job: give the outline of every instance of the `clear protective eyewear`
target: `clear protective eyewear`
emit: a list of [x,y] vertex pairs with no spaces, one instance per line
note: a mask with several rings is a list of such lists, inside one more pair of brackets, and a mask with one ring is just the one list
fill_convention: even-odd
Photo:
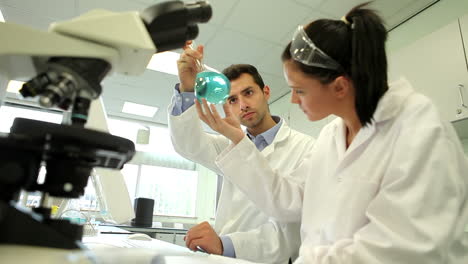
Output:
[[309,38],[304,30],[302,25],[299,25],[293,36],[291,43],[290,52],[293,59],[305,65],[317,67],[334,70],[341,70],[342,68],[340,64],[329,56],[314,44],[312,40]]

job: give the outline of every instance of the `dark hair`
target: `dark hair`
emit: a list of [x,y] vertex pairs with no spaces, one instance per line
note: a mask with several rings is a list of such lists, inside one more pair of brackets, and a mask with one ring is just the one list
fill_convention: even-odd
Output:
[[[335,80],[338,76],[345,75],[350,77],[356,90],[355,99],[355,105],[358,116],[362,125],[365,126],[371,122],[379,100],[388,89],[387,72],[387,61],[385,47],[385,42],[387,38],[387,33],[383,21],[376,11],[364,7],[371,2],[367,2],[359,5],[350,10],[345,18],[348,22],[341,20],[322,19],[314,21],[307,25],[304,29],[306,33],[313,43],[342,66],[341,70],[333,70],[306,65],[293,60],[299,67],[301,71],[318,79],[322,84],[327,84]],[[283,52],[282,57],[283,62],[292,59],[290,51],[291,43],[289,43]]]
[[222,72],[230,81],[234,80],[240,77],[241,74],[245,73],[251,75],[255,83],[263,90],[263,89],[265,85],[262,78],[259,73],[257,69],[252,65],[248,64],[234,64],[224,69]]

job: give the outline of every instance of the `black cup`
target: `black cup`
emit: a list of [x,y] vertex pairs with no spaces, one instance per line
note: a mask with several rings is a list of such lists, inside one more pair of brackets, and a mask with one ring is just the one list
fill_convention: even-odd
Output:
[[136,198],[134,202],[134,204],[135,218],[131,220],[131,225],[137,227],[152,227],[153,217],[154,199],[142,198]]

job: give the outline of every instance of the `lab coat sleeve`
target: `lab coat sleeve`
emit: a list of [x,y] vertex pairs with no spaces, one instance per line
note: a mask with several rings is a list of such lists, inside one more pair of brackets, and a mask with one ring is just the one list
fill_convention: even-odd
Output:
[[232,241],[236,252],[236,258],[245,259],[252,261],[264,263],[271,263],[286,264],[291,256],[294,260],[298,254],[297,250],[300,245],[300,236],[299,232],[300,228],[300,223],[288,224],[288,225],[280,223],[272,219],[257,228],[244,232],[237,232],[228,234]]
[[339,240],[329,245],[317,247],[303,245],[300,251],[301,256],[296,263],[333,264],[370,263],[388,263],[411,264],[418,263],[431,264],[452,263],[460,264],[468,263],[466,259],[461,262],[452,260],[447,252],[457,252],[465,255],[467,245],[463,245],[464,229],[467,219],[466,193],[468,164],[453,130],[449,125],[442,125],[433,107],[428,106],[404,112],[404,122],[394,125],[400,125],[400,136],[395,140],[392,157],[375,196],[368,205],[366,212],[369,222],[356,232],[352,238]]
[[[229,140],[222,136],[213,134],[206,133],[203,129],[194,105],[180,115],[176,116],[169,114],[168,117],[168,125],[172,143],[176,152],[185,158],[202,165],[208,168],[218,174],[221,174],[221,172],[215,163],[215,159],[220,152],[229,145]],[[171,113],[173,107],[174,101],[168,108],[168,113]]]
[[236,146],[232,145],[225,149],[217,158],[216,163],[226,177],[238,187],[262,210],[267,214],[282,222],[299,222],[301,217],[304,181],[304,175],[307,175],[305,166],[300,166],[290,175],[281,175],[270,167],[268,162],[262,154],[258,151],[253,143],[245,136]]
[[176,84],[172,98],[172,109],[169,109],[168,113],[170,112],[172,116],[178,116],[180,115],[192,106],[194,105],[194,101],[196,97],[193,92],[180,92],[179,87],[180,84]]

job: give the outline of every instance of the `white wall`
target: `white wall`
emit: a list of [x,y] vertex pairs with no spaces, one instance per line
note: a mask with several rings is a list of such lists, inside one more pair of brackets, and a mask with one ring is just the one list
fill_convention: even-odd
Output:
[[275,115],[280,116],[285,119],[289,124],[290,120],[290,109],[295,106],[294,105],[290,103],[291,94],[287,93],[282,97],[281,98],[276,100],[273,104],[270,104],[270,111],[272,115]]
[[468,155],[468,139],[464,139],[463,141],[462,139],[462,142],[465,154],[466,154],[467,157]]
[[467,13],[468,13],[468,0],[442,0],[419,14],[400,26],[391,31],[387,43],[387,51],[390,57],[392,52],[408,45],[414,41],[446,25]]
[[[389,38],[387,44],[387,51],[388,57],[391,57],[393,52],[395,52],[409,45],[415,41],[453,22],[458,18],[468,14],[468,0],[442,0],[416,16],[399,27],[393,30],[389,34]],[[464,139],[462,142],[465,152],[468,156],[468,139]],[[442,49],[440,52],[444,52]]]

